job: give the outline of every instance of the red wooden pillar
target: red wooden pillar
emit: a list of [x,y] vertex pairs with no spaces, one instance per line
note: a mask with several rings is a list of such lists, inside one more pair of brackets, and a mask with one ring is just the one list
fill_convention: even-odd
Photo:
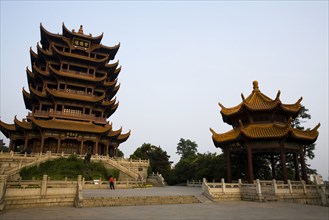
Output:
[[44,143],[44,136],[45,135],[41,134],[41,142],[40,149],[40,153],[43,153]]
[[227,182],[230,183],[232,182],[232,172],[231,168],[232,170],[231,161],[231,154],[229,148],[225,148],[224,154],[225,154],[226,165],[227,173]]
[[61,140],[59,137],[58,139],[56,152],[57,154],[61,152],[59,152],[60,150]]
[[14,145],[12,138],[10,138],[9,147],[9,152],[12,151],[13,151],[13,143]]
[[248,181],[249,183],[253,183],[253,172],[252,157],[252,150],[250,145],[248,145],[247,148],[247,173]]
[[294,164],[295,174],[295,179],[296,181],[300,180],[299,165],[298,161],[298,157],[297,153],[293,153]]
[[28,144],[28,136],[29,135],[25,134],[24,147],[24,151],[26,151]]
[[80,150],[79,154],[82,155],[83,153],[83,148],[84,142],[82,139],[80,145]]
[[307,176],[306,167],[304,153],[302,149],[300,152],[300,160],[302,172],[302,178],[306,183],[307,181]]
[[288,182],[288,178],[286,166],[286,161],[284,148],[284,144],[285,143],[281,142],[280,151],[280,155],[281,165],[283,177],[284,183],[287,184]]

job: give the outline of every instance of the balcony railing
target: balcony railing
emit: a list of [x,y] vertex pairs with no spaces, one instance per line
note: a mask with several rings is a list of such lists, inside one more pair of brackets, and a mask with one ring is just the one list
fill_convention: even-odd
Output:
[[90,114],[83,114],[67,112],[57,111],[51,111],[35,110],[35,112],[33,113],[28,113],[28,117],[34,116],[35,117],[49,118],[52,117],[59,118],[74,119],[84,121],[93,121],[97,123],[104,124],[106,124],[107,123],[105,118],[99,117],[94,116],[96,115]]

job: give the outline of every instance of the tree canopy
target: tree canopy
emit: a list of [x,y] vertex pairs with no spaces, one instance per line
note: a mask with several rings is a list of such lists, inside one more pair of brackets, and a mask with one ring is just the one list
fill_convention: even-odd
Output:
[[158,147],[155,146],[149,143],[145,143],[140,147],[138,147],[135,151],[130,157],[132,159],[142,159],[147,160],[147,158],[150,162],[150,166],[148,172],[149,174],[153,172],[162,174],[164,178],[167,178],[170,174],[171,165],[169,160],[170,156],[166,153],[168,152],[162,150],[160,146]]
[[195,142],[188,139],[186,140],[182,138],[181,138],[177,146],[177,152],[175,152],[179,155],[181,155],[181,159],[183,159],[187,158],[191,156],[195,156],[197,152],[197,148],[198,146]]

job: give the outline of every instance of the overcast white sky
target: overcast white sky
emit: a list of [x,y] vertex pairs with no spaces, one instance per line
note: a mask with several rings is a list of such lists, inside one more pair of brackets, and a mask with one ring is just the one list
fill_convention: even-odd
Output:
[[[1,120],[7,123],[12,123],[15,115],[20,119],[25,118],[28,112],[25,108],[22,93],[22,87],[27,88],[26,67],[31,68],[29,52],[30,46],[36,52],[36,45],[40,40],[40,22],[49,32],[62,34],[62,21],[70,29],[78,29],[80,24],[84,25],[84,33],[91,33],[95,36],[104,33],[102,44],[112,46],[120,42],[121,46],[116,57],[122,66],[118,81],[122,84],[116,98],[121,104],[110,120],[116,129],[123,127],[123,132],[132,131],[131,136],[120,148],[127,157],[145,142],[159,146],[169,154],[175,163],[180,159],[175,153],[180,138],[189,139],[197,143],[199,152],[222,152],[212,144],[210,126],[220,134],[232,128],[222,122],[218,101],[227,107],[233,107],[241,102],[241,91],[246,97],[252,92],[252,80],[258,80],[260,89],[265,94],[274,99],[278,90],[281,90],[281,101],[286,104],[295,103],[302,95],[304,104],[313,118],[305,123],[305,127],[313,128],[317,123],[321,122],[320,133],[316,146],[315,159],[310,163],[326,180],[328,176],[328,1],[190,1],[163,1],[159,2],[141,1],[125,1],[121,2],[109,1],[36,1],[1,1],[1,78],[0,112]],[[1,132],[0,138],[5,138]]]

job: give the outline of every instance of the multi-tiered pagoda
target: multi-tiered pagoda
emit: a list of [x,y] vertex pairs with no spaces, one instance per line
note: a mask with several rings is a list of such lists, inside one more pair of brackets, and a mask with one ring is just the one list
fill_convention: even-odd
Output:
[[14,124],[6,124],[0,120],[0,129],[5,136],[10,139],[9,150],[14,150],[19,146],[23,147],[24,151],[31,152],[45,152],[49,151],[58,153],[79,154],[85,154],[88,150],[92,153],[112,156],[116,154],[119,144],[127,140],[131,132],[122,135],[122,129],[113,130],[112,125],[107,120],[116,110],[118,106],[115,96],[119,88],[117,84],[117,78],[121,68],[117,66],[118,62],[109,62],[115,58],[120,45],[109,47],[101,44],[103,35],[94,37],[90,34],[84,34],[82,24],[78,31],[70,31],[62,24],[62,35],[49,32],[40,24],[41,38],[41,45],[37,44],[37,53],[30,49],[31,63],[31,71],[27,68],[26,73],[29,87],[27,92],[23,87],[23,95],[26,109],[30,110],[26,118],[21,121],[14,117]]
[[253,155],[270,155],[272,168],[272,175],[275,180],[275,165],[273,161],[276,155],[280,156],[280,163],[284,182],[287,182],[288,178],[286,163],[286,154],[293,154],[295,170],[295,179],[300,180],[300,167],[302,175],[301,178],[307,182],[306,168],[304,154],[304,146],[315,142],[318,136],[319,123],[313,130],[301,130],[291,127],[291,120],[297,117],[301,109],[301,97],[295,104],[283,104],[280,99],[280,91],[278,91],[276,98],[273,100],[262,93],[259,89],[257,81],[253,81],[253,92],[246,98],[241,93],[242,101],[239,105],[231,108],[227,108],[220,104],[223,121],[234,128],[226,133],[217,134],[214,130],[210,129],[212,133],[212,138],[215,146],[222,149],[226,161],[227,173],[227,181],[232,182],[231,159],[231,154],[245,154],[247,158],[247,178],[249,183],[252,183],[254,178],[253,167]]

